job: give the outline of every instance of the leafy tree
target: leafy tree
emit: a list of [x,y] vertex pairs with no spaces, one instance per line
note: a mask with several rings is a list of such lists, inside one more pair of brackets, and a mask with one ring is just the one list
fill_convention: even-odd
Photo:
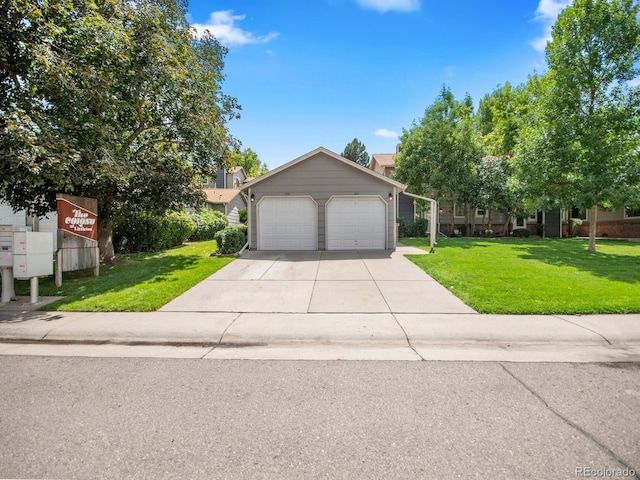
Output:
[[265,163],[260,161],[256,152],[255,152],[248,147],[241,152],[233,152],[233,161],[236,166],[242,166],[248,177],[256,177],[264,174],[268,172],[268,167]]
[[370,158],[366,150],[366,146],[355,137],[349,144],[347,144],[344,150],[341,154],[341,156],[355,162],[360,165],[368,168],[370,163]]
[[480,140],[485,150],[489,155],[481,162],[479,170],[479,193],[482,205],[489,213],[489,226],[491,230],[491,214],[493,210],[503,212],[506,216],[504,232],[508,232],[513,216],[528,214],[525,204],[525,192],[521,183],[515,175],[516,171],[513,164],[513,157],[520,141],[520,131],[528,115],[531,98],[526,84],[514,87],[508,82],[503,86],[498,86],[492,93],[485,95],[479,106],[477,117]]
[[0,49],[0,79],[3,93],[0,105],[0,169],[3,173],[0,183],[0,200],[41,215],[55,208],[55,192],[61,192],[96,197],[99,202],[99,242],[102,256],[109,260],[113,255],[112,232],[114,215],[121,213],[137,214],[141,212],[159,214],[197,204],[203,200],[195,178],[213,173],[217,165],[228,166],[235,143],[225,125],[239,114],[236,99],[223,94],[221,88],[226,50],[209,34],[197,40],[185,19],[186,5],[182,0],[76,0],[31,2],[27,0],[11,0],[3,3],[2,42]]
[[[479,204],[477,168],[482,156],[482,151],[476,139],[472,100],[468,95],[462,102],[456,101],[450,89],[444,86],[435,102],[426,109],[424,117],[418,122],[414,122],[411,129],[402,131],[401,150],[396,159],[395,175],[398,180],[408,185],[411,190],[432,196],[439,200],[448,200],[451,204],[451,230],[453,230],[454,206],[455,200],[465,203],[466,224],[472,223],[472,211]],[[471,229],[466,230],[471,233]]]
[[552,40],[547,47],[546,54],[549,70],[545,78],[533,78],[530,87],[537,99],[537,107],[524,131],[522,153],[519,161],[520,173],[531,192],[543,199],[554,199],[563,207],[574,205],[587,212],[590,225],[588,251],[596,252],[597,207],[618,208],[638,202],[640,163],[638,156],[640,89],[627,84],[640,73],[637,66],[640,59],[640,25],[638,21],[638,5],[631,0],[576,0],[559,15],[552,31]]

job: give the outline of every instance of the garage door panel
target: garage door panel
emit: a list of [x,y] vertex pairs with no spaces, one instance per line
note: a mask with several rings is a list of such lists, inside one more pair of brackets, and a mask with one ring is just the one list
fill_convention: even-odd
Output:
[[327,219],[328,239],[327,249],[331,250],[370,249],[386,249],[386,203],[379,197],[335,197],[328,202],[326,210]]
[[258,220],[258,247],[262,250],[317,250],[317,204],[309,197],[264,197],[257,206]]

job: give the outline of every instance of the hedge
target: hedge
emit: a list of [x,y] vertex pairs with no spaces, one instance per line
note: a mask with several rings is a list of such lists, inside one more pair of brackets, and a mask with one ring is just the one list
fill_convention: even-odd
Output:
[[246,243],[247,233],[247,225],[238,225],[240,226],[228,227],[216,233],[215,238],[219,253],[226,254],[233,254],[239,252]]
[[196,227],[195,223],[186,212],[170,212],[162,216],[152,214],[145,212],[137,212],[118,215],[114,218],[113,241],[115,250],[120,253],[132,253],[157,251],[181,245],[189,238]]
[[219,211],[213,210],[202,209],[198,212],[190,215],[193,220],[194,220],[196,227],[189,238],[192,241],[201,241],[214,239],[217,232],[222,230],[228,226],[228,217]]

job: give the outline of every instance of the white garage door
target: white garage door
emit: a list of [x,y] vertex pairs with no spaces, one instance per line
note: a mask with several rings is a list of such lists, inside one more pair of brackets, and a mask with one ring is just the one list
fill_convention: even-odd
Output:
[[387,205],[381,197],[355,197],[335,197],[329,200],[326,207],[327,223],[327,250],[376,249],[386,249],[386,211]]
[[263,197],[258,203],[257,207],[258,227],[258,250],[317,250],[317,205],[311,197]]

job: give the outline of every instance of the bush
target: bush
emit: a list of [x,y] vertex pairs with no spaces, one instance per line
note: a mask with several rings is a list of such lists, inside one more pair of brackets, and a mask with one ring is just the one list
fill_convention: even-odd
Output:
[[512,233],[512,236],[518,238],[526,238],[530,237],[531,233],[530,232],[527,228],[515,228]]
[[424,237],[428,235],[429,227],[427,219],[420,218],[416,218],[413,223],[407,223],[404,219],[399,217],[397,220],[400,224],[399,229],[399,237]]
[[545,226],[544,224],[537,224],[536,227],[536,235],[540,236],[538,237],[542,237],[544,236]]
[[190,237],[196,225],[189,215],[184,212],[170,212],[163,216],[156,215],[146,212],[128,212],[114,217],[114,227],[113,240],[116,251],[120,253],[133,253],[157,251],[181,245]]
[[239,217],[239,221],[244,224],[247,224],[248,218],[248,212],[247,208],[245,208],[238,211]]
[[494,230],[490,229],[486,229],[482,231],[483,236],[486,237],[490,238],[494,236]]
[[463,237],[466,236],[466,225],[455,225],[454,230],[454,234],[456,229],[458,231],[458,235]]
[[247,232],[247,225],[238,225],[240,226],[229,227],[220,231],[215,234],[215,238],[219,253],[226,254],[233,254],[238,252],[242,249],[246,242]]
[[228,226],[228,217],[221,212],[213,210],[202,209],[198,212],[190,216],[194,220],[196,227],[189,239],[193,241],[201,241],[214,239],[216,233],[222,230]]
[[582,219],[578,218],[571,218],[568,223],[568,236],[572,238],[577,236],[579,227],[582,225]]

